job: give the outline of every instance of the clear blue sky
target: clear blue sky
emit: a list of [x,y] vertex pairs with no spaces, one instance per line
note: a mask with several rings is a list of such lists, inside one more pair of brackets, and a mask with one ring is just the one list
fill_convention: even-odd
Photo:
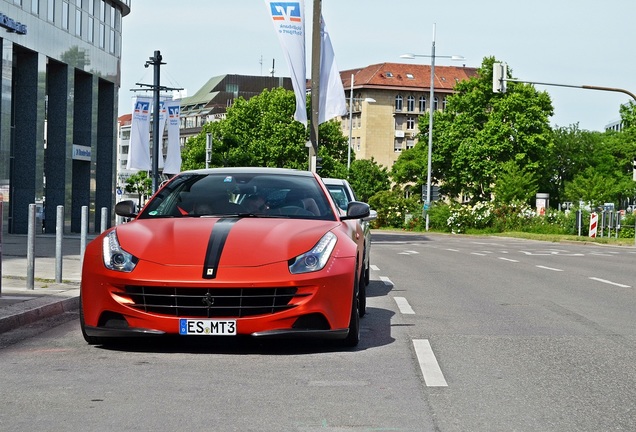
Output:
[[[453,0],[436,2],[421,0],[322,0],[322,12],[332,40],[338,66],[342,70],[385,62],[413,62],[398,58],[402,53],[430,54],[434,28],[436,24],[436,55],[464,55],[466,67],[480,67],[483,57],[492,56],[509,64],[516,79],[574,85],[589,85],[622,88],[636,94],[636,0],[536,0],[529,2],[510,0]],[[268,75],[274,60],[277,76],[290,76],[280,46],[263,0],[133,0],[130,14],[123,19],[122,85],[120,92],[120,114],[129,113],[136,82],[153,83],[152,67],[144,68],[145,61],[159,49],[166,64],[161,69],[162,86],[185,88],[191,96],[211,77],[225,74]],[[551,120],[552,125],[565,126],[576,123],[584,130],[602,130],[606,124],[619,119],[619,105],[630,100],[626,94],[556,87],[536,86],[551,95],[555,112]],[[313,0],[305,0],[306,32],[311,37]],[[458,65],[458,63],[439,58],[437,65]],[[308,74],[310,70],[311,41],[307,44]],[[428,65],[429,59],[419,58],[414,60]]]

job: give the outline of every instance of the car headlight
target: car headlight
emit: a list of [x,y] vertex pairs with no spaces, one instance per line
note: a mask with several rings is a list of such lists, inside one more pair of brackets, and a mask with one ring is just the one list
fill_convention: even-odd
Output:
[[298,256],[295,258],[290,260],[289,269],[291,274],[298,274],[312,272],[321,270],[326,264],[334,248],[337,241],[336,235],[331,232],[327,232],[311,250]]
[[135,267],[139,259],[135,257],[121,248],[115,230],[106,235],[103,240],[103,259],[105,267],[111,270],[126,272],[131,272]]

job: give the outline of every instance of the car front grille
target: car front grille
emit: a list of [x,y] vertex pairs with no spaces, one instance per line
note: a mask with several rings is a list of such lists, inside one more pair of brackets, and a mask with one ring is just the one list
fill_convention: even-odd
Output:
[[295,307],[289,303],[297,293],[297,288],[293,287],[263,288],[215,288],[211,289],[199,288],[136,286],[127,286],[122,294],[130,298],[135,303],[128,306],[144,312],[170,316],[185,317],[227,318],[232,317],[236,318],[276,313]]

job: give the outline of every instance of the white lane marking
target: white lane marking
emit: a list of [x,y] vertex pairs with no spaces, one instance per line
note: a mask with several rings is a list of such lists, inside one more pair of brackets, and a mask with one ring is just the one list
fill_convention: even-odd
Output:
[[538,268],[554,271],[560,272],[564,270],[561,269],[553,268],[545,266],[539,265],[535,266]]
[[516,260],[502,257],[497,257],[501,260],[512,262],[518,263],[520,261]]
[[383,276],[380,276],[380,279],[385,285],[390,286],[394,286],[393,282],[387,277]]
[[415,251],[408,250],[401,252],[398,254],[402,255],[406,255],[419,254],[419,252]]
[[618,283],[602,279],[594,277],[589,277],[589,279],[604,283],[624,288],[631,288],[631,286]]
[[459,251],[460,250],[456,249],[447,248],[446,250],[448,251],[459,252]]
[[411,307],[406,298],[402,297],[394,297],[394,299],[399,309],[402,314],[415,314],[414,310]]
[[375,265],[370,265],[370,268],[375,271],[379,271],[380,270],[379,267],[378,267]]
[[441,370],[428,340],[425,339],[421,340],[413,340],[415,351],[418,358],[419,365],[424,377],[425,382],[428,387],[447,387],[448,385]]
[[481,256],[486,256],[486,254],[484,253],[473,252],[470,254],[474,255]]

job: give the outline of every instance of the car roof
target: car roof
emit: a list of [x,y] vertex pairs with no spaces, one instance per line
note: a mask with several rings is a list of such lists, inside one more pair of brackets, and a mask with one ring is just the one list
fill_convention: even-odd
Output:
[[344,179],[328,178],[322,178],[324,184],[329,185],[344,185],[348,184],[348,181]]
[[304,177],[313,177],[313,173],[309,171],[305,171],[285,168],[263,167],[224,167],[222,168],[214,168],[191,170],[185,171],[180,174],[196,174],[246,174],[244,173],[263,174],[293,175]]

